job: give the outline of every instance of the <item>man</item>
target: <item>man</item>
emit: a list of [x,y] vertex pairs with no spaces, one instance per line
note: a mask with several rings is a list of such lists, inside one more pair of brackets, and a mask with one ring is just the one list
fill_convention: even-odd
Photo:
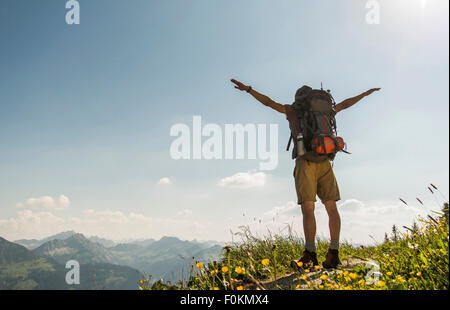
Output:
[[[320,198],[325,207],[329,217],[330,243],[330,247],[327,254],[326,259],[323,263],[323,268],[335,268],[341,263],[339,259],[339,239],[341,223],[340,216],[337,208],[336,201],[340,200],[340,195],[337,183],[331,164],[329,160],[318,162],[309,161],[297,156],[294,174],[298,203],[301,207],[303,218],[303,225],[305,237],[305,250],[300,260],[304,266],[310,267],[319,265],[317,259],[315,240],[316,230],[316,223],[314,213],[316,195]],[[260,93],[248,86],[232,78],[231,82],[235,84],[235,88],[242,91],[246,91],[263,104],[281,113],[285,114],[290,124],[292,131],[292,118],[296,116],[291,105],[283,105]],[[334,114],[351,107],[365,97],[381,89],[379,88],[374,88],[354,97],[347,99],[334,106]],[[296,99],[301,96],[306,89],[311,89],[305,85],[296,92]]]

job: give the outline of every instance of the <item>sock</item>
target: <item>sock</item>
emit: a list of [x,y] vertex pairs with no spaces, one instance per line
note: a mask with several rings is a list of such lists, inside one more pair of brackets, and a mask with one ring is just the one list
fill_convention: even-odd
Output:
[[329,248],[332,250],[339,250],[339,240],[331,240]]
[[305,245],[306,250],[310,251],[308,252],[312,252],[316,253],[316,247],[315,242],[307,242]]

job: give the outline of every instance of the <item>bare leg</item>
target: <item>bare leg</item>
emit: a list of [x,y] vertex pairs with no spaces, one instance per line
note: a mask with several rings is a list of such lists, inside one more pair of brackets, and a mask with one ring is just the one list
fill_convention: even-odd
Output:
[[303,225],[305,237],[305,242],[308,243],[314,243],[315,241],[316,229],[316,222],[314,214],[315,205],[314,207],[314,201],[306,201],[301,204],[301,206],[303,217]]
[[339,241],[340,234],[341,222],[340,216],[338,211],[337,206],[335,201],[326,201],[328,202],[324,202],[325,207],[329,217],[329,221],[330,239],[333,240]]

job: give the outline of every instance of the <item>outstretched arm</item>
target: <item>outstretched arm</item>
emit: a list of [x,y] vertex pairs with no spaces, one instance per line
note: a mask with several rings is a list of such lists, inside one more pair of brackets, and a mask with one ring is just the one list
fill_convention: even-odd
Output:
[[250,87],[234,79],[231,79],[231,82],[235,84],[235,88],[242,91],[246,91],[250,93],[254,98],[266,106],[267,106],[279,112],[284,114],[286,113],[285,108],[283,105],[273,100],[267,96],[258,92]]
[[376,91],[378,91],[381,89],[379,88],[373,88],[359,95],[345,100],[335,106],[335,112],[337,113],[352,106],[358,102],[363,98],[371,94]]

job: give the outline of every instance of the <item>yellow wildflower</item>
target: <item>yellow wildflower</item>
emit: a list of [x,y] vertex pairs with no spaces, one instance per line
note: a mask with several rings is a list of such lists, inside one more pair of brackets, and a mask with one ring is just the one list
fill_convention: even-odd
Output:
[[309,273],[311,271],[308,269],[303,270],[307,273]]
[[322,275],[320,278],[323,280],[326,280],[328,277],[326,275]]
[[315,268],[315,270],[319,270],[320,268],[321,267],[317,265],[313,268]]
[[229,271],[229,268],[227,266],[223,266],[221,269],[223,273],[224,272],[225,273]]
[[302,278],[303,280],[307,280],[307,276],[305,275],[303,275]]
[[270,260],[268,259],[263,259],[261,262],[263,266],[268,266],[270,262]]
[[405,282],[405,281],[401,275],[398,275],[397,278],[401,283]]
[[303,266],[303,262],[299,262],[298,261],[297,266],[301,268]]
[[202,269],[203,263],[202,262],[197,262],[196,267],[200,269],[201,267]]
[[378,286],[382,287],[385,286],[386,283],[384,281],[380,280],[379,282],[378,280]]
[[349,276],[352,280],[355,280],[357,278],[357,274],[355,273],[350,273]]
[[239,286],[235,289],[239,290],[243,290],[244,289],[243,286]]
[[219,288],[218,287],[214,287],[213,290],[219,290]]
[[390,272],[385,273],[389,276],[390,276],[394,273]]
[[240,274],[244,273],[244,269],[240,267],[236,267],[235,270],[236,273]]

